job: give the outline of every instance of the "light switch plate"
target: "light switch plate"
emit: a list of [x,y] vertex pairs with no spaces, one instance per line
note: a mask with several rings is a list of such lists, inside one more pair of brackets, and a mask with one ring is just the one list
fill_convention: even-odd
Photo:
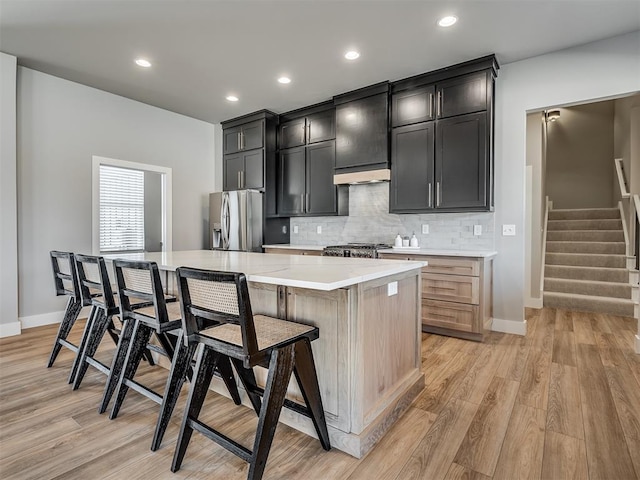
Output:
[[506,224],[502,226],[502,232],[503,236],[515,236],[516,234],[516,226],[511,224],[508,225]]
[[474,225],[473,229],[473,233],[475,236],[479,236],[482,235],[482,225]]
[[295,225],[293,227],[293,232],[294,234],[298,234],[298,227],[299,226]]
[[318,225],[316,229],[317,234],[321,234],[322,232],[322,226]]
[[429,225],[427,224],[423,224],[422,227],[422,234],[429,234]]
[[388,284],[387,283],[388,291],[388,296],[392,296],[397,294],[398,292],[398,282],[396,281]]

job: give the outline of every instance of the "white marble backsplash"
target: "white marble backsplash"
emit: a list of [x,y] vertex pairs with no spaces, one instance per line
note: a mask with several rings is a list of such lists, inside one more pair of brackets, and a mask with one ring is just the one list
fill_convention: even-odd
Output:
[[[389,191],[389,182],[349,186],[349,216],[335,217],[295,217],[290,220],[290,241],[292,245],[325,245],[355,242],[393,243],[395,237],[399,232],[401,236],[415,234],[421,247],[428,248],[490,250],[494,248],[494,213],[449,213],[427,214],[392,214],[388,213]],[[482,225],[482,233],[479,237],[473,235],[474,225]],[[429,234],[421,234],[423,224],[429,224]],[[317,233],[317,226],[321,227],[322,233]],[[296,225],[299,233],[294,233]]]

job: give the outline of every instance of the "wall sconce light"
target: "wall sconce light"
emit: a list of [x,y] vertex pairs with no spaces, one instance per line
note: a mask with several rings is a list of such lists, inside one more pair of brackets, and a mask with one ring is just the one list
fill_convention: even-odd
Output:
[[545,118],[547,122],[552,122],[557,120],[560,116],[560,110],[549,110],[545,112]]

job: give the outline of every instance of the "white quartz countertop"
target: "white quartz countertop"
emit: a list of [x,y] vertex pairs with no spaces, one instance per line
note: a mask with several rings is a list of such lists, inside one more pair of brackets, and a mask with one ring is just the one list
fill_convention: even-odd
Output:
[[[378,250],[380,253],[405,255],[409,254],[418,255],[445,256],[456,256],[478,258],[491,258],[497,255],[497,251],[473,250],[436,249],[430,248],[391,248]],[[263,245],[263,248],[274,248],[300,250],[315,250],[319,251],[323,249],[324,245],[304,245],[282,244],[275,244],[273,245]]]
[[250,282],[263,283],[328,291],[361,283],[421,268],[428,263],[419,261],[386,260],[277,254],[269,254],[211,250],[117,254],[103,255],[106,260],[120,259],[150,261],[156,262],[161,270],[175,271],[178,267],[183,266],[222,271],[243,272]]

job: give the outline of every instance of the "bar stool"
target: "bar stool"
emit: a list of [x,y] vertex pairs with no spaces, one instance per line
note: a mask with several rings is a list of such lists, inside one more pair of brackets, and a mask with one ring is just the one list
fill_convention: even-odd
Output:
[[[116,396],[110,415],[111,420],[116,418],[123,403],[129,387],[161,405],[151,447],[152,452],[159,448],[186,376],[191,371],[191,363],[196,345],[188,345],[175,337],[182,335],[180,305],[176,303],[166,303],[164,296],[158,268],[155,262],[137,262],[121,260],[113,260],[119,299],[120,317],[123,323],[123,328],[107,382],[99,410],[100,414],[105,411],[115,391]],[[133,380],[143,354],[152,334],[156,337],[162,348],[165,355],[172,361],[163,396]],[[241,403],[230,362],[218,364],[218,369],[236,403]],[[141,299],[150,302],[152,306],[141,308],[133,308],[132,303]]]
[[[182,267],[176,270],[183,316],[183,341],[192,348],[196,345],[204,345],[200,349],[171,468],[173,472],[180,470],[192,433],[196,430],[249,463],[248,480],[257,480],[262,478],[278,421],[283,404],[311,418],[323,448],[329,450],[330,444],[310,342],[318,338],[319,330],[315,327],[260,315],[253,316],[246,279],[243,273],[216,272]],[[229,356],[259,418],[253,449],[252,451],[198,420],[215,367]],[[305,406],[285,399],[287,387],[293,371],[305,400]],[[252,367],[258,365],[269,368],[265,390],[257,386]]]
[[78,350],[78,346],[68,341],[67,338],[72,328],[75,323],[82,308],[84,306],[79,287],[75,266],[74,254],[70,252],[51,251],[50,256],[55,285],[56,296],[66,295],[69,297],[63,318],[59,327],[47,366],[48,368],[53,365],[60,351],[62,346],[66,347],[77,354]]
[[[78,389],[90,364],[105,375],[109,375],[109,367],[93,358],[106,332],[117,346],[119,339],[120,331],[113,322],[113,317],[119,314],[119,308],[113,293],[105,262],[103,257],[76,254],[75,259],[75,264],[81,295],[84,302],[92,304],[92,312],[89,319],[79,347],[79,352],[74,363],[70,377],[70,383],[73,383],[73,390]],[[155,346],[148,345],[143,357],[153,366],[154,362],[151,353]],[[153,305],[153,302],[145,302],[139,299],[133,308],[139,308]],[[168,297],[166,301],[175,301],[176,297]]]

